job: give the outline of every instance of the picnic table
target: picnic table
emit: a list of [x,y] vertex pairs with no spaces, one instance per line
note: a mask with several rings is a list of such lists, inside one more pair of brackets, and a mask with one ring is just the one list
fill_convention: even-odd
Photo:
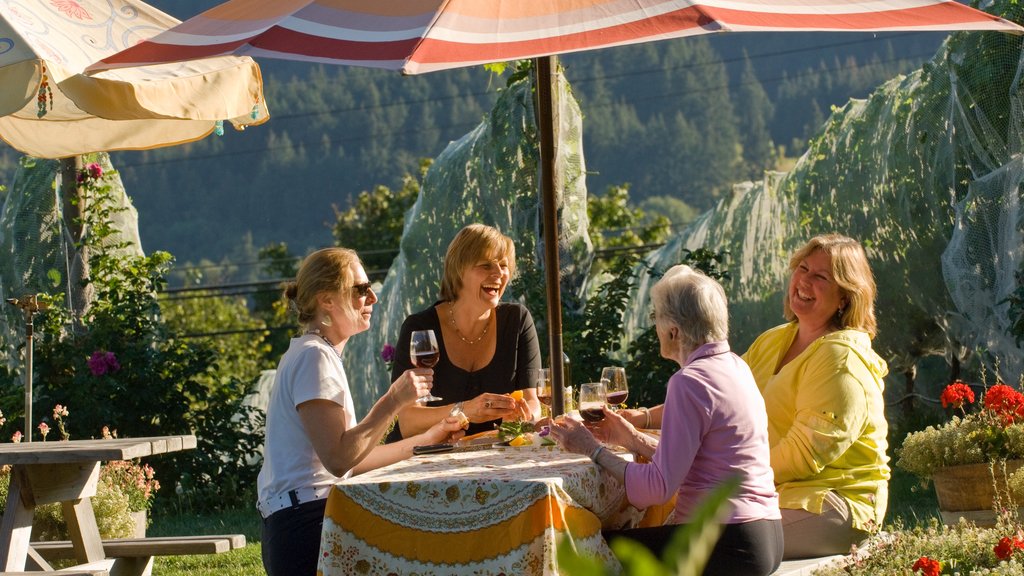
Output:
[[[225,548],[222,540],[229,539],[228,548],[244,546],[244,536],[128,539],[105,541],[101,539],[90,500],[96,493],[101,462],[115,460],[126,460],[196,448],[197,442],[194,435],[0,444],[0,465],[11,465],[11,481],[6,506],[0,526],[0,572],[16,572],[25,570],[27,565],[34,570],[53,571],[44,556],[59,557],[63,554],[73,557],[83,569],[109,570],[111,574],[145,574],[151,570],[152,556],[176,552],[181,554],[202,553],[214,543],[216,549]],[[61,502],[70,537],[68,542],[46,543],[30,543],[30,537],[36,505]]]
[[367,575],[396,573],[557,574],[556,546],[563,539],[570,539],[578,551],[591,554],[614,566],[618,564],[601,535],[601,529],[640,526],[646,512],[625,504],[623,485],[587,458],[555,447],[516,447],[417,456],[343,481],[329,493],[322,538],[319,571],[324,576],[360,573]]

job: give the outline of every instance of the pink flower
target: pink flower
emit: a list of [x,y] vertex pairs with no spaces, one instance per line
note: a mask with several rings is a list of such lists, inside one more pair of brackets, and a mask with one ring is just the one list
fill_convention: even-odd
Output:
[[38,426],[38,429],[41,434],[44,442],[46,437],[50,430],[49,426],[45,422],[41,422]]
[[66,417],[70,414],[67,408],[59,404],[56,404],[53,410],[53,416],[56,420],[62,417]]
[[66,14],[67,16],[81,20],[92,20],[92,17],[86,9],[78,3],[73,0],[51,0],[51,4],[61,12]]
[[120,370],[120,365],[116,357],[113,352],[105,351],[95,351],[87,361],[91,373],[95,376],[100,376]]
[[384,361],[388,363],[393,362],[395,358],[395,354],[396,350],[390,343],[385,343],[380,353],[381,357]]
[[103,172],[102,167],[97,163],[91,163],[86,166],[86,170],[87,170],[91,178],[98,179],[102,176]]
[[20,431],[16,431],[12,436],[11,438],[12,442],[16,443],[20,443],[22,441],[22,437],[23,435]]

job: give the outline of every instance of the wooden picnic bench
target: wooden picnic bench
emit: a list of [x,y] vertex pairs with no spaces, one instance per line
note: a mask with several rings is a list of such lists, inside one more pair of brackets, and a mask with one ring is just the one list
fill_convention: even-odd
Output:
[[70,571],[66,570],[65,571],[25,572],[0,572],[0,576],[109,576],[109,572],[105,570],[74,570]]
[[[102,540],[102,546],[105,558],[117,560],[110,568],[110,576],[142,576],[151,572],[154,556],[169,556],[211,554],[219,554],[246,547],[245,535],[238,534],[224,535],[132,538]],[[31,548],[41,557],[47,561],[75,558],[74,544],[70,541],[40,541],[31,543]],[[98,563],[97,567],[109,565],[109,560]]]

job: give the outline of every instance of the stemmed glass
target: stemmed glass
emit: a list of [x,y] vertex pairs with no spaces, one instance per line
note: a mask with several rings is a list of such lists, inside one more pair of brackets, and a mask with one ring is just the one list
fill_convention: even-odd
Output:
[[[433,330],[416,330],[411,333],[410,344],[410,358],[413,364],[418,367],[431,368],[435,366],[439,360],[440,354],[436,336]],[[417,398],[416,402],[423,403],[442,400],[442,398],[434,395],[428,391],[428,394]]]
[[542,405],[542,417],[550,417],[550,408],[552,400],[552,388],[549,369],[545,368],[530,369],[529,379],[536,384],[536,392],[539,400]]
[[628,386],[624,367],[606,367],[602,369],[601,378],[601,382],[606,386],[606,400],[610,410],[625,403],[628,396]]
[[585,383],[580,386],[579,397],[579,408],[580,414],[585,422],[598,422],[604,420],[604,415],[603,408],[606,402],[606,395],[604,383],[599,382],[594,383]]

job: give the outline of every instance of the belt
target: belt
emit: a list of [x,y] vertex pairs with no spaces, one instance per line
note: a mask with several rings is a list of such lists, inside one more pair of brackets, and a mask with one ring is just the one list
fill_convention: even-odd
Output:
[[305,503],[326,498],[330,490],[334,486],[322,486],[313,488],[302,488],[291,490],[286,493],[273,496],[265,500],[261,500],[257,501],[257,508],[264,519],[268,518],[274,513],[283,509],[298,506]]

